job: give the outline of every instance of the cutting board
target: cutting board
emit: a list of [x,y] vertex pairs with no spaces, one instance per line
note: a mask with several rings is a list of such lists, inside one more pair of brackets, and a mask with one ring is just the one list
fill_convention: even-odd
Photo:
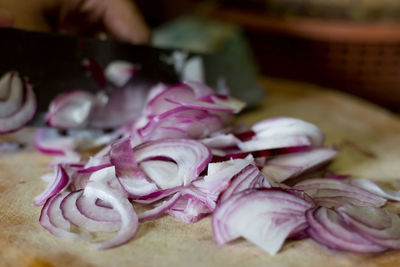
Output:
[[[40,176],[49,171],[48,167],[51,157],[36,152],[32,146],[32,137],[35,129],[27,128],[17,133],[0,136],[0,141],[19,141],[27,144],[26,148],[17,152],[3,152],[0,156],[0,266],[158,266],[308,266],[400,266],[400,252],[361,255],[330,250],[309,240],[287,242],[277,256],[271,256],[243,239],[221,247],[215,244],[212,237],[211,218],[207,217],[194,224],[186,224],[168,216],[141,223],[136,237],[129,243],[121,247],[105,251],[98,251],[80,244],[55,238],[41,228],[38,222],[40,207],[33,206],[33,198],[44,189],[45,183],[41,181]],[[389,183],[400,188],[400,118],[383,109],[353,97],[338,92],[320,88],[305,84],[268,79],[262,82],[268,90],[268,95],[259,107],[240,115],[239,120],[250,124],[262,119],[274,116],[294,116],[317,124],[326,134],[326,141],[328,145],[334,144],[341,148],[340,154],[330,166],[329,171],[343,173]],[[396,205],[390,204],[390,208],[397,209]]]

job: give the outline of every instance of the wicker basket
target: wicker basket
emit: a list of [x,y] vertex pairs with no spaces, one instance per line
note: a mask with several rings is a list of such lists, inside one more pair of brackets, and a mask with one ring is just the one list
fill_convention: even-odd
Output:
[[212,16],[241,24],[246,30],[263,73],[266,75],[310,82],[328,87],[346,91],[387,107],[396,111],[400,111],[400,23],[357,22],[345,20],[332,20],[298,17],[283,18],[275,17],[269,17],[262,13],[248,12],[243,12],[243,10],[222,8],[213,10]]

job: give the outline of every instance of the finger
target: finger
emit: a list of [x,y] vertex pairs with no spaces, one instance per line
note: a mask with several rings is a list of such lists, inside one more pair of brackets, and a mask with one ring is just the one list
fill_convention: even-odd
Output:
[[139,11],[132,1],[128,0],[124,0],[106,1],[102,0],[107,6],[104,13],[103,20],[104,26],[106,30],[110,35],[119,40],[133,43],[140,44],[148,43],[150,40],[150,30],[144,20]]

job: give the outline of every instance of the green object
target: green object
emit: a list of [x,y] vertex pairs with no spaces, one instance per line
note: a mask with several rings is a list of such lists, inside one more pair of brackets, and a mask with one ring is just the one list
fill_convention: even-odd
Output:
[[208,55],[203,60],[212,61],[205,64],[208,68],[204,70],[207,83],[212,86],[217,87],[219,81],[224,80],[233,95],[245,101],[251,105],[257,104],[264,94],[258,83],[259,72],[252,55],[251,50],[240,28],[231,24],[206,18],[195,16],[184,16],[170,22],[154,30],[153,43],[156,46],[166,48],[175,48]]

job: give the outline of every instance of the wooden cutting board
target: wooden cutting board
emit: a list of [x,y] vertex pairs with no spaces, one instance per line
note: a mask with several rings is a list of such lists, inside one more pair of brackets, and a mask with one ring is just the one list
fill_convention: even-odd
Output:
[[[271,256],[245,240],[239,240],[221,247],[216,246],[212,238],[211,221],[210,216],[194,224],[186,224],[168,216],[142,223],[136,237],[129,243],[121,247],[105,251],[98,251],[80,244],[62,240],[54,237],[40,227],[38,220],[41,208],[33,205],[33,198],[44,189],[45,183],[41,181],[40,176],[48,171],[48,164],[51,158],[34,151],[32,144],[32,137],[34,129],[27,128],[15,134],[0,136],[0,141],[13,140],[25,142],[28,146],[20,152],[1,153],[0,158],[0,266],[184,266],[353,266],[400,266],[400,252],[361,255],[330,250],[309,240],[287,242],[277,256]],[[400,188],[400,118],[378,107],[349,96],[337,92],[314,87],[310,85],[269,79],[262,82],[268,89],[268,96],[259,108],[241,115],[240,120],[250,124],[262,119],[273,116],[294,116],[317,124],[326,134],[327,144],[335,144],[342,147],[340,154],[328,170],[390,183]]]

